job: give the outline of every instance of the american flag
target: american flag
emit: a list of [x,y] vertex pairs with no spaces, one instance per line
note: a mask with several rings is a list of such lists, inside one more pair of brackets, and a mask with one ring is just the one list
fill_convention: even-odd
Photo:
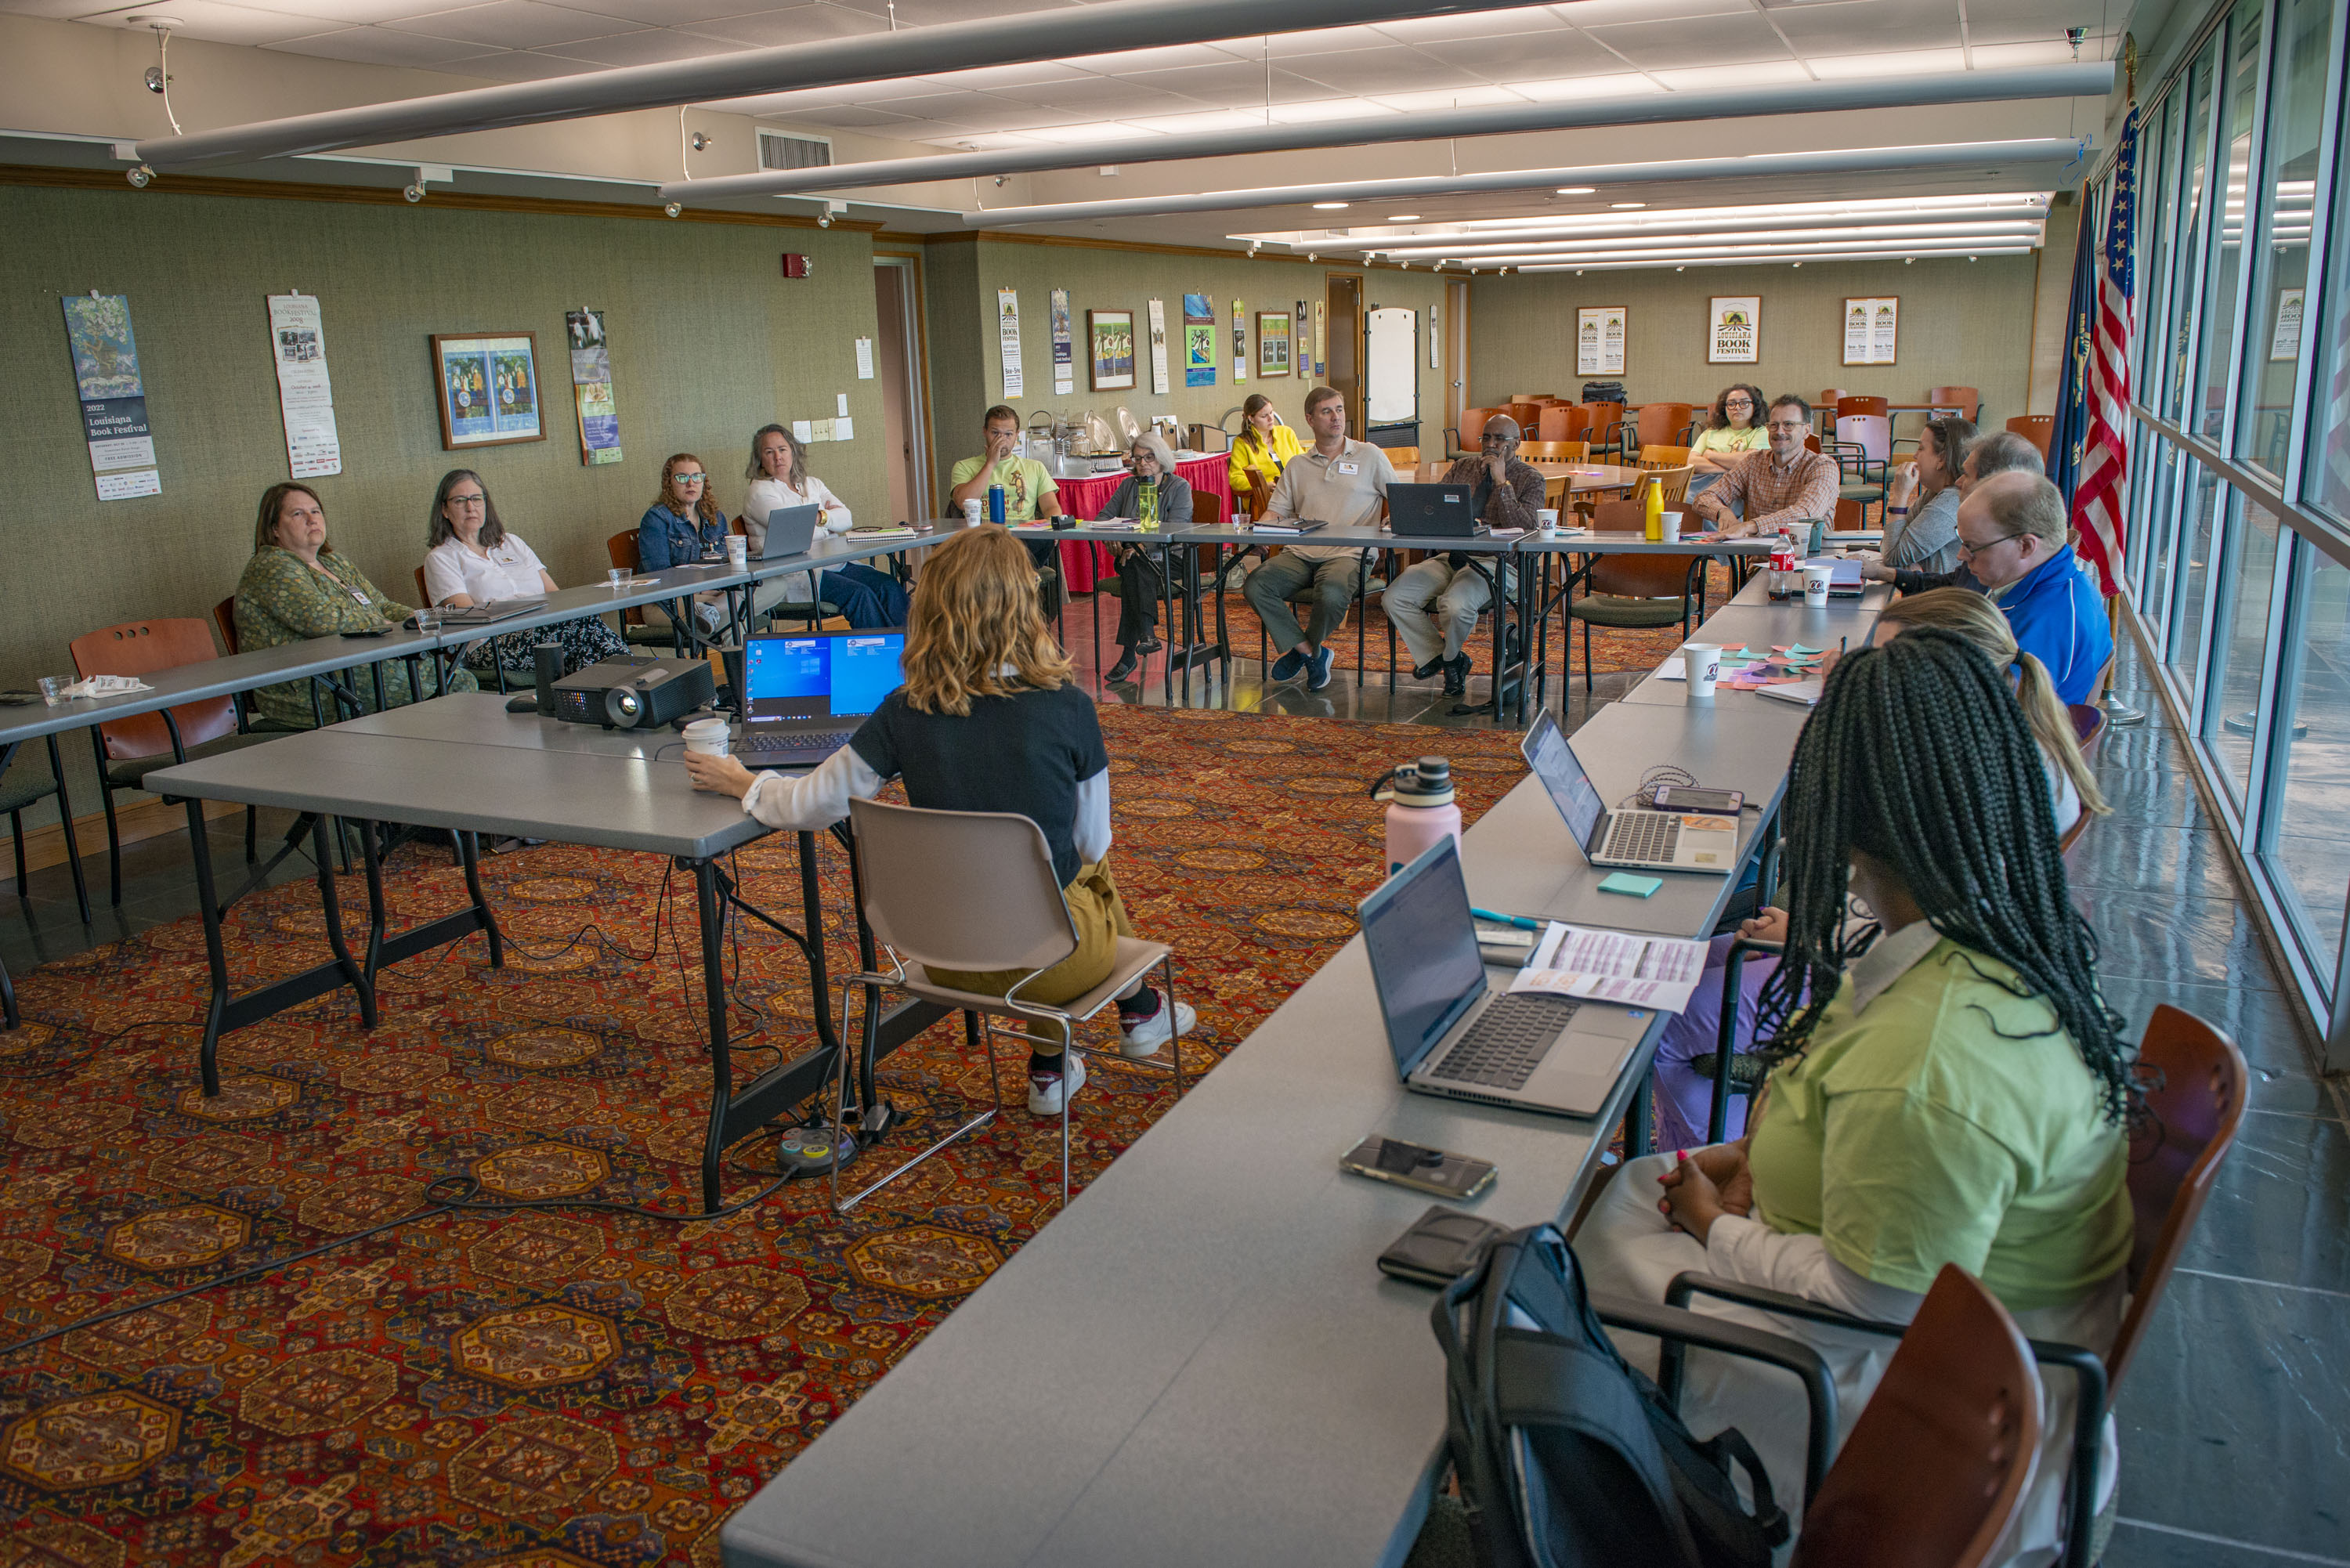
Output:
[[2128,462],[2129,368],[2134,275],[2133,239],[2139,110],[2133,105],[2126,118],[2116,163],[2102,247],[2097,257],[2097,295],[2085,378],[2086,429],[2072,504],[2071,523],[2079,534],[2078,554],[2095,566],[2108,596],[2118,591],[2124,545],[2124,491]]

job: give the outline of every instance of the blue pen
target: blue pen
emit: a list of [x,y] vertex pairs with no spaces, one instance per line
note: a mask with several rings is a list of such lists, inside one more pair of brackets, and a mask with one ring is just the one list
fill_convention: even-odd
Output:
[[1472,907],[1471,914],[1475,918],[1525,930],[1539,931],[1544,929],[1544,922],[1519,916],[1499,913]]

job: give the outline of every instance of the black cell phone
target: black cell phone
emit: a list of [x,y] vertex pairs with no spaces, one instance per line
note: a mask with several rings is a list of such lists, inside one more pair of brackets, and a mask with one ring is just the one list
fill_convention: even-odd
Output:
[[1654,808],[1661,810],[1727,815],[1734,815],[1742,808],[1744,798],[1742,792],[1679,785],[1659,785],[1654,794]]
[[341,632],[340,636],[346,639],[370,639],[382,637],[388,634],[390,629],[389,626],[371,629],[359,630],[348,630]]
[[1482,1193],[1494,1179],[1495,1168],[1488,1162],[1437,1148],[1372,1134],[1340,1159],[1342,1170],[1456,1200],[1466,1200]]

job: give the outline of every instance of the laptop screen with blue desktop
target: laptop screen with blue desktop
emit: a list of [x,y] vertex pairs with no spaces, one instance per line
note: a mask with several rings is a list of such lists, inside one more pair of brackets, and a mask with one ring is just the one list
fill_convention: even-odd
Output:
[[743,667],[745,732],[756,732],[760,726],[805,726],[807,722],[860,718],[872,712],[902,681],[901,663],[905,639],[901,630],[861,630],[843,632],[756,634],[748,640]]

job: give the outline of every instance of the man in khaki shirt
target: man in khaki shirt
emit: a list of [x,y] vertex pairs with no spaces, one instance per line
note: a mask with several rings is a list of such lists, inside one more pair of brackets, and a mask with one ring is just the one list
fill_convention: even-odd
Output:
[[[1270,680],[1285,680],[1305,671],[1309,690],[1319,691],[1330,681],[1333,656],[1326,639],[1343,620],[1359,581],[1365,551],[1356,547],[1290,544],[1247,578],[1243,592],[1281,655],[1269,669]],[[1314,521],[1347,528],[1375,526],[1394,472],[1380,448],[1348,439],[1343,394],[1321,386],[1307,394],[1304,410],[1315,443],[1284,467],[1267,504],[1266,521]],[[1314,596],[1306,624],[1301,628],[1289,597],[1311,585]]]
[[[1842,482],[1837,463],[1823,454],[1806,450],[1805,439],[1812,430],[1812,411],[1804,400],[1789,393],[1773,400],[1767,417],[1768,449],[1748,456],[1687,505],[1727,536],[1741,536],[1773,532],[1785,525],[1834,517]],[[1732,511],[1734,506],[1742,507],[1742,518]]]

